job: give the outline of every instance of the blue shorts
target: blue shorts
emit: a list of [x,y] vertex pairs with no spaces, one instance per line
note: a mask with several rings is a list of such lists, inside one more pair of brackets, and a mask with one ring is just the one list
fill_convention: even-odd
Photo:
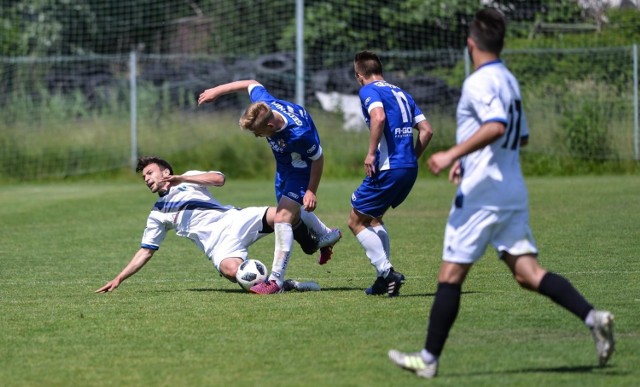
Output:
[[309,181],[309,176],[289,176],[286,180],[278,181],[276,183],[275,190],[277,202],[279,202],[282,196],[288,197],[290,199],[297,202],[301,205],[303,204],[303,199],[308,187]]
[[362,214],[377,218],[383,216],[386,211],[390,207],[394,208],[401,204],[409,194],[416,180],[418,171],[417,168],[403,168],[381,171],[371,177],[366,177],[361,184],[352,195],[351,200],[352,207],[357,211]]

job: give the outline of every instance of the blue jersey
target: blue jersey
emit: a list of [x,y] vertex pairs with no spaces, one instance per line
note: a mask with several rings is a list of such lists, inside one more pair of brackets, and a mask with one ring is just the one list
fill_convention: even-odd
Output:
[[370,112],[375,108],[380,107],[384,109],[386,117],[384,130],[376,154],[376,169],[380,171],[399,168],[417,168],[417,161],[414,148],[413,129],[418,123],[426,119],[422,112],[410,95],[398,87],[383,81],[376,81],[363,86],[359,92],[363,113],[366,123],[370,126]]
[[322,150],[317,130],[310,116],[303,107],[283,100],[279,100],[274,97],[261,85],[255,83],[249,87],[249,94],[252,103],[259,102],[266,102],[275,114],[279,114],[285,119],[285,126],[271,136],[266,138],[276,159],[276,186],[290,178],[306,178],[307,182],[310,176],[311,163],[322,155]]

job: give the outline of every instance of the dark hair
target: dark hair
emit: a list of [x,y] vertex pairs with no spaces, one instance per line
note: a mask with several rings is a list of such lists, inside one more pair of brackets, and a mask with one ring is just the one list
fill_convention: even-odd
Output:
[[499,55],[503,48],[506,29],[506,23],[503,14],[499,11],[493,8],[485,8],[477,12],[469,27],[469,36],[480,50],[490,52]]
[[355,54],[354,61],[356,72],[359,73],[366,78],[368,78],[372,75],[382,75],[382,64],[378,56],[373,52],[364,50],[359,52]]
[[158,165],[163,169],[168,169],[171,175],[174,174],[172,166],[165,160],[155,156],[140,156],[137,161],[136,172],[142,172],[145,167],[149,165],[154,163]]

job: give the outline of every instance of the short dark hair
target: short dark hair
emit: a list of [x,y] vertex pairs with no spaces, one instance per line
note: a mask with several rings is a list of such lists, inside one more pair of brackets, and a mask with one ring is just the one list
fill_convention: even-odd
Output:
[[368,78],[372,75],[382,75],[382,64],[378,56],[374,53],[370,51],[365,50],[359,52],[355,54],[354,61],[356,71],[362,75],[366,78]]
[[136,172],[142,172],[145,167],[149,165],[154,163],[158,165],[164,169],[168,169],[171,175],[173,175],[173,169],[171,165],[165,160],[161,158],[154,156],[140,156],[137,161]]
[[503,49],[506,30],[506,23],[503,14],[495,8],[485,8],[477,12],[469,27],[469,36],[476,44],[480,50],[490,52],[499,55]]

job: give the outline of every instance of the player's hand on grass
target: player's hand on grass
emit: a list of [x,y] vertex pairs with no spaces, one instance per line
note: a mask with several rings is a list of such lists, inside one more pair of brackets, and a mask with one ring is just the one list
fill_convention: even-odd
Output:
[[303,201],[303,209],[309,212],[313,212],[316,208],[317,204],[317,199],[316,195],[312,192],[308,190],[307,190],[304,196]]
[[113,279],[115,280],[110,281],[102,287],[96,290],[95,293],[106,293],[115,290],[120,284],[122,282],[117,279]]

